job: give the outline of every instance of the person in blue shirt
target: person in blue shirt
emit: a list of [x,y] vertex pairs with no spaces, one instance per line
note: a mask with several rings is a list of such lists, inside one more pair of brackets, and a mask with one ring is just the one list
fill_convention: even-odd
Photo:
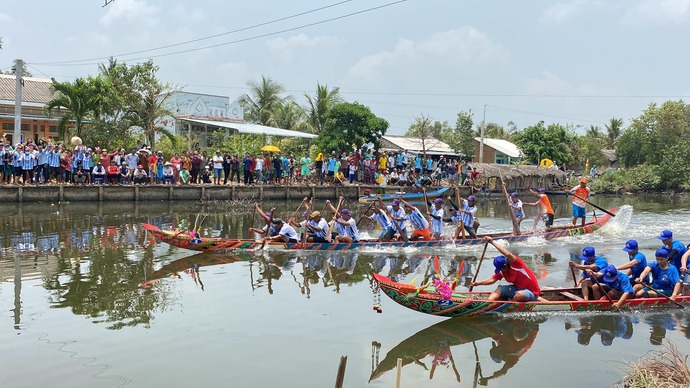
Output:
[[650,288],[641,284],[636,285],[636,297],[641,298],[651,298],[658,297],[660,292],[674,301],[679,294],[681,289],[681,282],[677,268],[669,263],[669,252],[665,249],[659,249],[655,252],[656,262],[649,264],[644,270],[639,278],[635,279],[637,283],[641,283],[642,279],[651,272],[653,281]]
[[418,155],[414,158],[415,169],[415,173],[418,175],[422,173],[422,157]]
[[682,257],[687,251],[685,244],[679,241],[673,239],[673,235],[672,231],[668,230],[663,230],[657,238],[664,244],[660,248],[665,249],[669,252],[668,259],[670,264],[674,265],[676,269],[680,269],[682,265],[681,266]]
[[[623,250],[628,253],[629,262],[618,266],[617,269],[621,271],[627,270],[627,275],[633,280],[639,277],[643,271],[647,266],[647,261],[645,255],[638,250],[638,242],[635,240],[628,240]],[[649,282],[649,277],[645,277],[643,281],[645,282]]]
[[337,160],[335,156],[335,155],[334,151],[329,159],[328,158],[327,165],[327,182],[332,183],[334,183],[335,179],[335,173],[337,168],[336,166]]
[[600,271],[608,266],[608,263],[605,258],[596,255],[595,248],[591,246],[586,246],[579,257],[582,261],[582,263],[578,264],[572,261],[568,262],[571,268],[576,268],[582,270],[582,274],[578,282],[582,290],[583,298],[586,300],[590,300],[593,283],[591,276],[592,273]]
[[604,296],[602,296],[604,292],[608,292],[608,297],[612,300],[618,300],[611,307],[617,310],[624,304],[627,299],[632,298],[635,293],[629,278],[624,272],[617,270],[614,265],[608,265],[602,272],[592,273],[591,276],[595,276],[602,279],[605,284],[601,286],[601,283],[593,285],[593,288],[595,299],[609,299]]

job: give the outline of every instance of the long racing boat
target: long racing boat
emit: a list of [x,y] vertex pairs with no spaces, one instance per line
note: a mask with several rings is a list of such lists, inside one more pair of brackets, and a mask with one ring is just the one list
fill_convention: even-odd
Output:
[[[459,246],[469,246],[482,244],[484,235],[479,235],[476,239],[468,238],[464,239],[402,241],[392,241],[362,240],[352,243],[305,243],[299,242],[293,243],[271,242],[264,244],[261,240],[247,239],[233,239],[213,237],[204,237],[190,236],[189,230],[179,230],[165,231],[154,225],[148,224],[141,225],[147,230],[158,240],[176,247],[202,252],[211,251],[221,251],[265,249],[296,250],[309,250],[313,251],[394,248],[438,248],[450,245]],[[510,243],[523,242],[532,237],[538,237],[548,240],[562,237],[575,236],[592,233],[604,226],[612,218],[607,213],[582,226],[567,226],[555,227],[542,231],[530,231],[518,235],[511,232],[491,234],[486,234],[496,240],[504,240]],[[616,210],[615,208],[609,211],[612,215]]]
[[[399,283],[392,280],[385,276],[374,273],[374,278],[383,293],[397,303],[406,308],[422,313],[447,317],[469,317],[490,314],[504,314],[524,312],[585,311],[605,311],[611,309],[611,302],[607,300],[583,300],[580,288],[564,288],[542,289],[541,299],[537,301],[526,302],[504,301],[491,301],[487,299],[491,291],[483,292],[466,292],[454,293],[447,299],[433,289],[420,289],[414,285]],[[679,307],[670,300],[662,297],[656,298],[635,298],[626,300],[622,307],[638,309],[664,305]],[[690,302],[690,296],[677,296],[676,303]]]

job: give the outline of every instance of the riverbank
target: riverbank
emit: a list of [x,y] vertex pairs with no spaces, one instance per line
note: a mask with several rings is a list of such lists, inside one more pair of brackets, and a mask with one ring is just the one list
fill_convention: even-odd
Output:
[[[127,201],[131,202],[148,201],[188,201],[211,200],[283,200],[287,201],[309,197],[317,199],[333,199],[342,196],[349,200],[356,199],[365,194],[365,190],[369,189],[373,193],[378,193],[380,188],[376,186],[274,186],[270,185],[258,186],[195,185],[183,186],[152,185],[140,186],[99,185],[95,186],[52,185],[44,186],[8,186],[0,186],[0,203],[45,202],[76,202],[83,201],[106,202]],[[401,187],[388,187],[386,194],[394,194],[400,191]],[[466,196],[470,195],[471,187],[461,187],[461,195]],[[418,192],[413,188],[406,188],[405,192]],[[428,188],[428,192],[436,189]]]

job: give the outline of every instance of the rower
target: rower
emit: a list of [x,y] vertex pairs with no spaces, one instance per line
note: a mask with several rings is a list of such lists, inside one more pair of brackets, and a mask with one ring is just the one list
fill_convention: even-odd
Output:
[[673,235],[672,231],[668,230],[663,230],[657,238],[664,244],[660,248],[665,249],[669,252],[668,259],[669,263],[675,266],[679,270],[683,267],[682,262],[682,256],[686,254],[687,250],[686,246],[682,242],[673,239]]
[[284,223],[282,220],[277,218],[272,221],[272,223],[279,231],[277,235],[263,238],[265,239],[261,242],[264,244],[267,242],[274,241],[286,243],[299,243],[299,237],[295,229],[289,224],[294,222],[294,218],[291,218],[288,223]]
[[[617,310],[622,306],[625,301],[633,297],[634,293],[633,287],[627,274],[619,270],[613,265],[609,265],[601,272],[592,273],[591,276],[601,278],[605,284],[603,285],[600,283],[592,286],[595,299],[607,300],[609,299],[618,301],[610,306]],[[605,293],[608,293],[608,296],[601,296]]]
[[336,237],[336,242],[349,243],[354,243],[359,242],[359,235],[355,220],[352,217],[352,215],[349,209],[342,209],[340,212],[341,218],[334,217],[334,222],[341,225],[343,234]]
[[307,242],[316,243],[327,243],[329,242],[327,234],[329,228],[328,224],[319,211],[313,211],[310,215],[309,219],[298,223],[291,219],[291,225],[295,227],[302,227],[307,228]]
[[642,273],[639,278],[635,279],[636,283],[641,283],[647,274],[651,273],[653,281],[650,288],[641,284],[636,284],[636,297],[641,298],[651,298],[658,297],[659,292],[670,298],[674,302],[676,298],[680,293],[681,289],[681,282],[677,268],[668,262],[669,252],[665,249],[658,249],[655,253],[656,262],[648,264]]
[[501,255],[495,257],[493,261],[495,269],[494,275],[482,281],[472,283],[472,286],[485,285],[491,285],[502,279],[512,283],[511,285],[500,285],[489,296],[488,300],[511,300],[519,302],[537,301],[541,292],[536,276],[527,266],[522,259],[510,252],[505,248],[496,244],[490,236],[485,236],[484,241],[491,244],[498,250]]
[[540,218],[545,218],[544,223],[547,230],[553,226],[554,218],[555,214],[553,210],[549,199],[545,192],[545,188],[539,188],[537,193],[530,188],[530,193],[539,199],[533,203],[524,203],[525,206],[535,206],[540,205],[542,209],[542,213],[539,218],[535,222],[535,227]]
[[423,239],[427,241],[432,240],[429,222],[422,214],[419,209],[415,207],[408,202],[403,199],[401,200],[406,207],[409,212],[406,217],[410,222],[413,228],[413,231],[409,239],[410,241],[414,241],[419,239]]
[[259,229],[252,227],[249,228],[249,233],[253,232],[271,237],[278,235],[279,229],[272,222],[273,217],[275,213],[275,208],[271,208],[270,212],[264,213],[259,207],[258,203],[255,203],[255,210],[265,222],[265,226],[263,228]]
[[[406,237],[407,235],[405,222],[406,216],[405,210],[400,206],[400,199],[395,199],[391,202],[391,206],[387,206],[387,210],[394,223],[397,224],[397,229]],[[404,240],[403,236],[399,236],[399,238]]]
[[578,282],[582,290],[583,299],[590,300],[590,290],[592,289],[593,283],[591,279],[591,274],[600,271],[608,266],[608,263],[605,258],[596,255],[595,248],[591,246],[586,246],[579,257],[583,262],[580,264],[570,261],[569,266],[582,270],[582,274]]
[[[627,274],[632,281],[640,276],[643,271],[647,266],[647,259],[643,253],[639,252],[637,240],[628,240],[623,250],[628,253],[629,262],[617,267],[618,270],[627,270]],[[649,277],[648,276],[643,279],[644,282],[649,282]]]
[[455,214],[452,219],[455,223],[461,223],[456,228],[454,236],[454,240],[458,239],[463,228],[465,229],[471,238],[477,238],[476,231],[474,226],[475,222],[475,215],[477,211],[477,208],[475,204],[475,197],[471,195],[466,199],[460,198],[462,209],[461,211],[452,201],[449,195],[448,199],[455,212]]
[[430,207],[431,211],[427,214],[431,217],[431,234],[434,239],[440,240],[443,229],[443,217],[444,213],[443,204],[443,198],[436,198],[433,203]]
[[394,236],[396,232],[395,228],[392,223],[390,219],[386,213],[385,208],[379,208],[377,202],[374,202],[372,206],[373,211],[371,216],[367,216],[368,219],[374,220],[381,226],[382,230],[380,235],[377,241],[391,241]]

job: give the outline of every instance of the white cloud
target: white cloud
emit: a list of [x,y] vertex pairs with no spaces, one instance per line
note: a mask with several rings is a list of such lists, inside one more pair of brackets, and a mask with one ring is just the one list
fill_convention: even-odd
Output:
[[644,23],[652,24],[667,23],[682,23],[687,21],[690,17],[690,0],[642,0],[623,15],[623,23],[633,25]]
[[422,40],[413,40],[401,38],[391,51],[384,51],[367,56],[359,60],[348,72],[348,76],[356,78],[369,79],[376,79],[396,68],[408,68],[412,67],[433,72],[436,65],[451,65],[459,71],[463,68],[485,65],[495,63],[503,64],[507,63],[509,56],[509,51],[501,45],[492,41],[488,36],[472,27],[461,27],[450,31],[433,34],[430,38]]
[[322,49],[333,49],[341,43],[336,37],[320,36],[310,38],[302,33],[288,38],[276,38],[268,41],[267,45],[271,53],[276,56],[279,60],[285,63],[291,63],[294,59],[296,55],[300,55],[319,56],[318,52]]
[[158,24],[159,20],[157,16],[159,11],[157,7],[147,4],[146,0],[118,0],[108,6],[108,11],[104,16],[100,18],[100,23],[105,26],[110,26],[116,23],[120,20],[124,20],[131,23],[143,24],[149,26],[154,26]]
[[611,88],[603,87],[599,87],[588,84],[575,85],[565,80],[556,74],[547,71],[543,71],[540,77],[526,79],[524,83],[527,94],[542,95],[583,96],[599,96],[616,94]]
[[590,9],[601,7],[604,3],[600,0],[572,0],[567,2],[560,2],[550,7],[543,12],[540,18],[540,22],[548,24],[559,24],[583,14]]

